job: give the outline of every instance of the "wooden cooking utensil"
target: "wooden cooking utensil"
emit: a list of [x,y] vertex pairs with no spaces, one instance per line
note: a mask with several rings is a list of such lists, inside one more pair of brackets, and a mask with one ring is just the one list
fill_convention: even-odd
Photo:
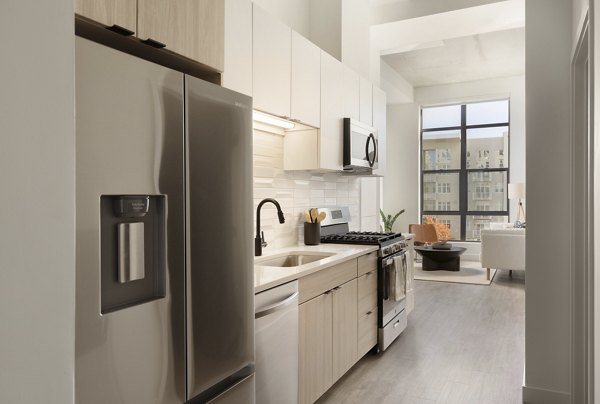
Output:
[[316,208],[312,208],[310,212],[311,214],[311,222],[315,223],[317,222],[318,214],[318,210]]
[[326,218],[326,212],[320,212],[318,216],[318,220],[316,221],[321,222]]

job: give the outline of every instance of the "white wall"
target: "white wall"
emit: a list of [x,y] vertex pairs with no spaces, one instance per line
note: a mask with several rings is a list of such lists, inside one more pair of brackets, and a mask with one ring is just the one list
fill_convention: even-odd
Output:
[[371,24],[381,24],[396,21],[421,17],[434,14],[438,14],[460,9],[478,6],[505,0],[430,0],[422,1],[395,1],[388,4],[383,4],[373,7],[371,13]]
[[[252,0],[257,4],[299,33],[367,79],[371,80],[372,56],[370,50],[370,26],[369,21],[370,7],[369,0],[260,0]],[[374,79],[378,80],[378,73]]]
[[387,98],[387,104],[410,103],[414,101],[414,89],[412,85],[402,77],[399,73],[383,60],[381,60],[379,51],[372,50],[372,53],[376,53],[379,60],[378,65],[380,69],[380,87],[386,92]]
[[0,4],[0,46],[2,50],[0,108],[0,264],[0,402],[15,404],[43,403],[58,404],[74,403],[74,377],[75,275],[74,204],[75,199],[74,76],[73,4],[71,0],[44,2],[32,0],[3,0]]
[[[527,118],[527,251],[526,264],[527,268],[525,370],[523,393],[524,401],[530,403],[570,403],[571,350],[570,345],[571,306],[570,297],[570,247],[568,230],[570,226],[570,186],[571,168],[569,155],[570,145],[570,59],[572,44],[572,25],[571,2],[562,0],[527,0],[526,5],[526,70]],[[564,237],[548,237],[560,231]]]
[[[525,156],[525,80],[523,76],[512,77],[417,88],[414,89],[414,103],[389,105],[387,110],[388,168],[384,181],[384,209],[391,212],[404,208],[408,210],[399,218],[398,231],[408,231],[408,223],[418,223],[419,177],[419,110],[420,106],[474,101],[510,97],[510,117],[511,121],[510,144],[510,182],[524,182],[526,177]],[[516,220],[516,206],[514,201],[510,201],[510,221]]]
[[[593,388],[596,395],[600,394],[600,298],[598,298],[600,291],[600,276],[594,276],[594,282],[593,286],[594,296],[594,305],[593,309],[594,317],[594,323],[592,331],[594,338],[593,344],[594,348],[593,357]],[[594,147],[593,155],[594,173],[600,172],[600,79],[600,63],[594,61],[592,73],[594,77],[592,98],[593,106],[593,129],[594,137],[593,141]],[[600,215],[595,213],[593,222],[594,256],[600,258]],[[594,195],[594,212],[600,212],[600,176],[595,175],[593,179]],[[600,23],[600,7],[596,6],[597,2],[593,1],[590,18],[593,26]],[[592,32],[593,55],[597,55],[600,44],[600,29],[594,28]],[[595,274],[600,273],[599,265],[600,261],[596,258],[594,264]]]
[[322,49],[340,61],[342,56],[342,25],[341,4],[342,0],[310,0],[311,13],[310,20],[310,35],[308,38]]
[[342,57],[341,61],[366,79],[371,80],[370,26],[369,21],[370,5],[368,0],[342,0],[342,41],[341,45],[342,53]]
[[287,25],[305,37],[310,39],[310,2],[306,0],[253,0],[253,2],[257,4]]

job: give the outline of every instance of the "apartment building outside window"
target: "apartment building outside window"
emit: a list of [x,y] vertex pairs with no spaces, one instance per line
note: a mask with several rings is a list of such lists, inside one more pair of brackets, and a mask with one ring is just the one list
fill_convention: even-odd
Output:
[[508,222],[508,211],[507,186],[509,178],[509,99],[452,105],[427,107],[421,108],[421,146],[422,150],[421,169],[421,208],[422,216],[433,216],[450,228],[453,240],[479,241],[482,229],[488,228],[491,222]]

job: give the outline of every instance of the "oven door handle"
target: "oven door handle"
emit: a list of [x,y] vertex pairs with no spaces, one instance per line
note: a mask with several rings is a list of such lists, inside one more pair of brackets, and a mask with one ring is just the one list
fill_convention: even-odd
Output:
[[386,258],[385,257],[384,265],[386,266],[393,265],[394,261],[393,261],[395,257],[402,256],[402,255],[406,256],[406,250],[403,250],[390,256]]

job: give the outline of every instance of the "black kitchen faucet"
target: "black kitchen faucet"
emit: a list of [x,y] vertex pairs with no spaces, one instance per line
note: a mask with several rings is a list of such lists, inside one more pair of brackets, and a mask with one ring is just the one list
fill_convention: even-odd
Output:
[[255,241],[255,256],[262,256],[262,248],[268,246],[264,238],[264,232],[261,232],[260,227],[260,215],[261,209],[264,204],[268,202],[273,203],[277,209],[278,216],[280,224],[282,224],[285,222],[285,218],[279,203],[275,199],[269,198],[264,199],[258,204],[256,214],[256,225],[257,227]]

